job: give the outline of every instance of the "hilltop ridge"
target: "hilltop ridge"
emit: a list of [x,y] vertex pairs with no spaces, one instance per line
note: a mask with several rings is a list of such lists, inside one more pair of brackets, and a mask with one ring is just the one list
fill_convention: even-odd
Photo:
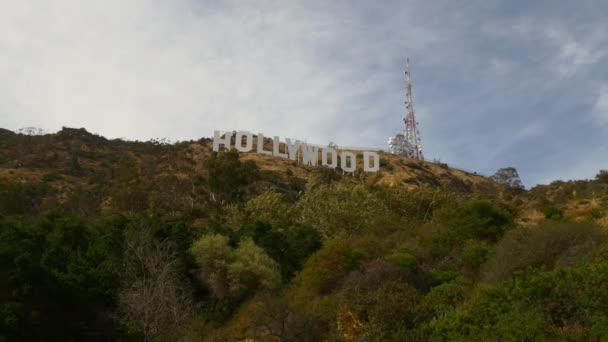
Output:
[[[118,168],[132,168],[137,175],[155,178],[160,178],[171,175],[183,180],[194,179],[203,173],[203,163],[211,154],[211,140],[207,138],[170,144],[166,144],[155,141],[142,142],[117,139],[110,140],[82,129],[65,128],[54,134],[31,136],[19,134],[4,129],[0,130],[0,177],[10,180],[29,181],[37,181],[60,174],[63,179],[55,182],[68,189],[77,185],[87,186],[86,177],[100,177],[111,175]],[[497,189],[501,187],[486,177],[450,167],[446,164],[426,162],[380,152],[380,171],[376,174],[367,174],[355,173],[354,177],[376,184],[384,184],[409,188],[430,187],[439,187],[461,192],[471,192],[481,189]],[[285,181],[290,180],[304,182],[314,168],[280,158],[250,152],[241,154],[242,161],[254,161],[262,171],[273,173]]]
[[[110,204],[115,192],[102,188],[124,189],[126,185],[133,187],[141,186],[140,192],[155,192],[154,185],[175,188],[192,187],[188,183],[199,183],[204,187],[200,179],[205,174],[204,163],[211,155],[211,139],[207,138],[170,144],[154,141],[143,142],[108,139],[85,130],[65,127],[57,133],[34,136],[19,134],[4,129],[0,131],[0,178],[8,181],[48,183],[58,206],[76,193],[90,194],[101,208]],[[363,183],[396,186],[410,189],[421,188],[441,188],[456,192],[471,193],[476,191],[499,192],[505,188],[485,177],[449,167],[445,164],[431,163],[397,156],[380,152],[380,172],[367,174],[360,172],[345,176]],[[240,154],[241,161],[253,161],[268,181],[266,187],[300,188],[306,184],[308,177],[318,168],[302,165],[290,160],[250,152]]]
[[[89,132],[83,128],[78,129],[65,127],[56,133],[41,135],[24,135],[0,128],[0,181],[43,185],[43,200],[38,199],[38,204],[50,208],[61,208],[66,203],[76,198],[86,203],[87,213],[97,213],[109,209],[118,202],[130,203],[129,197],[139,196],[142,201],[150,202],[150,196],[160,192],[170,192],[175,202],[174,206],[190,205],[197,200],[207,201],[210,190],[204,179],[206,175],[205,164],[213,155],[211,138],[179,142],[171,144],[158,139],[145,142],[106,138]],[[405,189],[437,189],[479,198],[502,200],[520,209],[522,222],[540,222],[544,220],[543,209],[557,200],[567,215],[587,217],[588,213],[579,206],[578,201],[590,200],[587,211],[599,208],[598,200],[592,200],[602,194],[604,184],[591,181],[557,181],[547,185],[539,185],[527,191],[512,189],[485,176],[455,168],[443,163],[422,161],[380,152],[380,170],[376,173],[365,173],[359,170],[352,174],[345,174],[337,169],[335,175],[358,183],[370,185],[383,185]],[[238,154],[242,162],[254,162],[259,174],[258,179],[247,187],[252,194],[271,189],[294,193],[304,190],[311,176],[322,171],[320,167],[305,166],[295,161],[252,152]],[[271,149],[272,141],[266,138],[265,147]]]

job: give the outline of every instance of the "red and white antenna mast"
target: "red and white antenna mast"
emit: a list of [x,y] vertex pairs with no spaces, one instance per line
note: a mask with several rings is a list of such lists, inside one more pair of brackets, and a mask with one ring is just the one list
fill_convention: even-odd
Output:
[[406,113],[404,118],[405,128],[405,141],[410,147],[408,152],[408,156],[415,159],[424,160],[422,148],[420,131],[418,127],[418,122],[416,121],[412,93],[412,87],[409,56],[406,59],[406,69],[405,73],[406,77],[406,99],[405,103],[406,109]]
[[394,136],[389,138],[389,152],[398,155],[420,160],[424,160],[421,142],[421,137],[415,115],[412,92],[412,87],[409,57],[406,60],[406,69],[405,73],[406,77],[406,89],[405,114],[404,119],[405,128]]

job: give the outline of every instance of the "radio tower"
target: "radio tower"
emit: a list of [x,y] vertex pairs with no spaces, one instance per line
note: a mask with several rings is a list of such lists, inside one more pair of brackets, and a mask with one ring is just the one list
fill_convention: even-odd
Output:
[[410,68],[409,57],[406,60],[406,69],[405,73],[406,77],[406,103],[405,101],[406,109],[406,115],[404,119],[405,127],[405,140],[411,145],[415,147],[411,156],[413,158],[421,160],[424,160],[422,149],[420,132],[418,126],[418,122],[416,121],[412,94],[412,88]]
[[393,137],[389,139],[389,149],[391,153],[400,155],[420,160],[424,160],[422,149],[420,132],[418,126],[418,122],[416,121],[412,94],[412,87],[410,70],[409,57],[406,60],[406,69],[405,73],[406,77],[406,97],[405,106],[406,110],[404,119],[405,128],[403,132],[398,133]]

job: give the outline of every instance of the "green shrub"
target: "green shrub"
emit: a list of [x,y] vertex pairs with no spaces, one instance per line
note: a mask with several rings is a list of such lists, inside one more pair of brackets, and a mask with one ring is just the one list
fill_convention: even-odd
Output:
[[249,294],[255,293],[256,290],[271,290],[278,289],[281,284],[281,275],[277,263],[265,253],[263,249],[259,247],[251,240],[245,240],[240,243],[238,247],[234,252],[234,261],[227,267],[230,292],[233,296],[240,297]]
[[296,282],[302,291],[321,294],[329,292],[335,288],[340,280],[356,265],[360,258],[360,256],[357,251],[353,250],[349,243],[342,238],[335,238],[326,242],[323,247],[309,258],[306,262],[303,269],[296,278]]
[[443,283],[432,288],[430,290],[425,296],[423,303],[429,311],[434,313],[437,316],[441,316],[453,311],[456,307],[464,298],[466,289],[463,285],[459,284],[455,281]]
[[513,221],[512,215],[505,210],[489,202],[480,201],[467,204],[464,208],[463,214],[458,222],[462,225],[465,232],[471,233],[473,237],[495,241],[499,239]]
[[430,189],[413,191],[396,187],[389,187],[382,186],[370,190],[373,194],[375,199],[379,200],[387,209],[386,216],[390,215],[387,219],[391,224],[395,225],[394,229],[405,230],[412,230],[418,227],[422,224],[431,220],[435,212],[443,207],[453,199],[449,193]]
[[296,215],[293,204],[288,202],[286,196],[274,191],[267,191],[249,200],[245,205],[244,209],[248,222],[252,223],[257,222],[262,222],[269,223],[280,229],[284,228],[295,223],[295,217]]
[[0,178],[0,215],[35,215],[40,211],[40,207],[44,197],[46,195],[50,192],[50,188],[48,184],[44,183],[25,183],[4,181]]
[[473,240],[469,240],[463,248],[462,254],[465,265],[473,270],[477,270],[481,265],[485,263],[489,256],[490,250],[486,243],[481,242]]
[[190,251],[199,267],[203,281],[210,287],[216,297],[221,299],[227,296],[238,299],[254,293],[258,290],[267,290],[276,289],[281,283],[281,277],[278,264],[251,240],[247,239],[241,242],[235,250],[228,245],[228,238],[218,234],[211,234],[204,236],[194,243]]
[[589,217],[593,219],[599,219],[603,217],[604,217],[604,211],[599,208],[594,208],[589,211]]
[[238,233],[239,239],[250,238],[280,265],[283,278],[290,279],[294,273],[301,269],[307,257],[316,251],[321,247],[321,237],[317,231],[309,226],[301,225],[295,225],[280,229],[278,229],[269,224],[259,222],[254,223],[256,224],[244,226]]
[[608,184],[608,170],[600,170],[598,174],[596,175],[596,179],[598,182]]
[[281,182],[281,178],[280,174],[274,171],[268,170],[260,170],[259,173],[259,179],[273,184],[280,184]]
[[121,284],[123,234],[125,229],[125,219],[105,220],[97,226],[54,215],[34,220],[12,220],[0,219],[0,317],[0,340],[84,340],[91,337],[87,333],[93,327],[104,326],[96,334],[101,339],[110,339],[118,333],[118,328],[108,314],[108,310],[113,310],[118,289]]
[[417,266],[417,258],[405,250],[401,249],[394,252],[387,257],[386,258],[387,261],[396,265],[406,268],[410,270],[414,270]]
[[343,183],[335,183],[330,185],[324,185],[313,191],[310,191],[298,201],[298,209],[300,210],[302,223],[309,225],[317,229],[325,239],[331,238],[339,234],[344,234],[351,236],[360,232],[365,228],[370,230],[375,229],[379,230],[385,227],[387,207],[375,199],[368,189],[360,185],[354,186]]
[[228,200],[233,200],[239,198],[242,193],[242,188],[260,177],[260,171],[254,161],[247,161],[243,163],[239,159],[239,154],[235,149],[227,152],[212,153],[210,157],[204,160],[204,166],[208,187],[218,196],[223,197]]
[[[427,319],[428,313],[420,303],[423,298],[416,289],[406,284],[392,281],[388,281],[373,289],[357,287],[348,288],[342,293],[337,325],[344,336],[347,330],[349,316],[363,323],[362,327],[357,331],[359,340],[367,341],[372,340],[376,341],[397,340],[395,335],[404,336],[411,336],[413,330],[418,329],[418,323]],[[343,313],[348,311],[348,315]]]
[[498,240],[513,224],[513,217],[511,213],[499,206],[486,201],[472,201],[458,205],[446,206],[440,209],[433,218],[430,226],[432,231],[428,241],[431,254],[437,257],[447,255],[452,249],[461,246],[467,239],[479,239],[493,242]]
[[487,280],[504,280],[517,271],[522,271],[530,267],[545,267],[552,268],[555,264],[572,265],[598,247],[604,239],[601,230],[589,223],[551,222],[544,225],[530,229],[521,228],[508,232],[496,247],[494,255],[483,268],[483,272]]
[[543,213],[547,219],[559,219],[563,218],[563,210],[557,207],[553,206],[550,206],[543,209]]
[[441,266],[433,269],[429,272],[430,278],[430,282],[431,286],[436,286],[444,283],[453,281],[461,274],[454,266],[445,266]]
[[605,247],[603,251],[571,268],[560,268],[550,272],[537,272],[519,277],[508,283],[510,299],[524,303],[536,303],[548,321],[553,323],[556,336],[555,340],[571,340],[602,341],[608,338],[608,270],[608,254]]
[[234,259],[234,254],[232,249],[229,245],[229,239],[223,235],[217,234],[205,235],[195,242],[191,248],[190,252],[199,268],[200,276],[216,297],[221,298],[227,296],[229,291],[228,286],[228,266]]
[[326,167],[316,167],[318,168],[313,168],[308,177],[307,188],[308,190],[312,190],[317,188],[322,185],[327,185],[340,180],[342,176],[337,169]]
[[42,181],[45,182],[52,182],[63,179],[63,177],[61,174],[54,172],[53,172],[45,174],[42,178]]
[[431,322],[429,326],[434,339],[462,341],[501,341],[505,340],[522,341],[546,340],[550,333],[549,323],[537,305],[524,305],[518,302],[513,302],[508,296],[507,291],[501,288],[483,287],[476,291],[471,299],[467,301],[463,307],[456,311],[452,311],[439,319]]

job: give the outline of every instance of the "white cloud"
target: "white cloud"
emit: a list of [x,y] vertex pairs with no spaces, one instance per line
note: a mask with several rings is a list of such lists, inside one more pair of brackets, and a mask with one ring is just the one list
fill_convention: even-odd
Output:
[[0,111],[12,113],[0,119],[0,125],[14,129],[28,124],[54,130],[62,126],[83,126],[105,135],[145,139],[157,136],[173,138],[192,138],[210,135],[213,129],[245,129],[319,141],[356,136],[356,132],[339,132],[325,123],[344,120],[351,115],[353,101],[383,85],[383,79],[371,77],[365,82],[353,82],[358,71],[351,61],[323,61],[317,54],[331,47],[350,46],[354,59],[360,62],[375,49],[355,39],[349,42],[340,40],[350,36],[350,25],[357,25],[344,14],[341,21],[338,14],[304,8],[305,2],[290,2],[258,1],[254,2],[228,1],[208,7],[197,7],[194,1],[127,1],[111,0],[89,1],[63,0],[52,1],[16,0],[1,2],[0,7],[0,88],[6,90],[0,97]]
[[497,76],[506,76],[510,74],[508,73],[511,73],[515,67],[513,62],[509,60],[500,58],[493,57],[495,58],[491,58],[490,63],[490,68],[489,68],[492,73]]
[[[543,54],[542,65],[560,78],[570,77],[601,62],[608,54],[608,25],[601,23],[590,23],[570,22],[560,17],[524,16],[512,18],[499,18],[495,21],[489,21],[484,23],[481,28],[484,33],[502,40],[512,40],[522,43],[527,43],[539,53]],[[524,56],[531,55],[530,51],[520,51]],[[499,65],[492,61],[493,67],[502,70]]]
[[608,85],[604,84],[598,90],[598,95],[592,113],[594,118],[599,124],[604,125],[608,125]]
[[573,75],[582,69],[596,64],[602,60],[608,53],[606,34],[608,33],[606,25],[594,26],[593,33],[584,32],[576,35],[569,31],[562,25],[553,24],[545,29],[545,35],[552,43],[557,45],[558,51],[552,64],[553,70],[562,77],[568,77]]

